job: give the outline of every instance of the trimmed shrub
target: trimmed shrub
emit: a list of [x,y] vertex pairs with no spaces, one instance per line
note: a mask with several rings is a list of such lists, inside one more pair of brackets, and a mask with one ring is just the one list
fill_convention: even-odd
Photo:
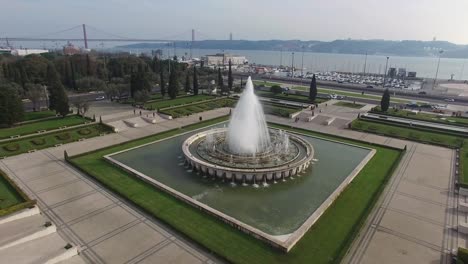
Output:
[[56,134],[56,138],[59,140],[63,140],[61,141],[65,140],[69,140],[71,137],[69,133],[67,132],[68,133],[64,133],[57,135]]
[[88,128],[84,128],[77,131],[77,133],[81,135],[88,135],[92,133],[91,129]]
[[10,152],[18,151],[20,148],[20,147],[19,143],[12,143],[10,144],[5,145],[4,144],[3,149]]
[[31,143],[35,145],[44,145],[46,142],[44,138],[37,138],[32,140],[31,139]]

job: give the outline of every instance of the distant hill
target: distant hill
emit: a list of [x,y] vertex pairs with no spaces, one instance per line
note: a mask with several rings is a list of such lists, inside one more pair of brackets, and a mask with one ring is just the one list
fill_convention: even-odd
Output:
[[[261,40],[257,41],[247,40],[207,40],[195,41],[193,48],[201,49],[236,50],[264,50],[269,51],[273,50],[277,51],[281,50],[286,51],[302,51],[302,47],[305,51],[323,53],[356,54],[365,54],[366,52],[371,55],[379,54],[405,56],[416,56],[420,57],[433,56],[437,56],[439,50],[444,50],[444,57],[455,58],[468,58],[468,45],[459,45],[445,41],[421,41],[407,40],[399,41],[377,40],[352,40],[336,40],[328,42],[322,41],[279,40]],[[139,43],[122,46],[118,48],[145,49],[156,49],[169,46],[165,43]],[[190,42],[184,41],[176,41],[176,46],[180,48],[190,48]]]

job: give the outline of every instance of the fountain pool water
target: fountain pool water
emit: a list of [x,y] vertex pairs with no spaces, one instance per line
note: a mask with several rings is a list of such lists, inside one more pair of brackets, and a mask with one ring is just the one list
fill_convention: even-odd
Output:
[[300,174],[310,165],[314,155],[314,148],[310,143],[298,136],[280,130],[268,128],[263,111],[262,106],[254,92],[252,81],[249,76],[244,90],[233,112],[227,128],[218,128],[198,133],[188,138],[183,144],[182,148],[188,165],[198,172],[227,181],[245,184],[247,181],[253,184],[260,183],[266,184],[268,180],[273,182]]

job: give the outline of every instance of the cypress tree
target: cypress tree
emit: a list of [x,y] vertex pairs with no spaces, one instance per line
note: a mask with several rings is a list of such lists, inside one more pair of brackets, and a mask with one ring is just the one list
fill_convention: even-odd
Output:
[[89,54],[86,54],[86,68],[87,72],[86,70],[88,76],[91,76],[92,74],[91,68],[91,64]]
[[309,99],[311,103],[314,103],[316,99],[317,95],[317,90],[316,79],[315,74],[314,74],[311,81],[309,93]]
[[388,109],[390,105],[390,94],[388,88],[384,91],[384,92],[382,96],[381,103],[381,111],[386,112]]
[[221,70],[221,68],[218,68],[218,86],[219,90],[223,93],[226,92],[225,89],[223,80]]
[[197,70],[195,66],[194,65],[193,82],[193,93],[194,95],[198,95],[199,90],[198,83],[198,79]]
[[63,116],[67,115],[69,110],[68,99],[67,95],[56,71],[53,65],[50,62],[47,68],[47,74],[46,79],[47,83],[47,87],[49,94],[49,108],[55,111]]
[[185,93],[189,93],[190,91],[190,78],[189,73],[187,70],[186,76],[185,85],[184,89]]
[[177,96],[178,91],[177,74],[175,70],[176,69],[173,69],[170,74],[169,78],[169,82],[168,93],[171,99],[175,99]]
[[229,61],[228,76],[228,85],[229,91],[232,91],[233,85],[232,68],[231,70],[232,64],[230,59]]
[[160,88],[162,96],[163,97],[165,96],[166,92],[165,82],[164,77],[164,68],[162,63],[161,61],[160,70]]
[[72,60],[70,60],[70,64],[71,80],[71,85],[74,90],[76,90],[77,89],[76,84],[75,70]]

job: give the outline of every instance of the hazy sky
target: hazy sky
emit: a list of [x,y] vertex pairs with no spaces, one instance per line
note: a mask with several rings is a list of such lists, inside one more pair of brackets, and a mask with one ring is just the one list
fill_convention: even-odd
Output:
[[[196,39],[228,39],[230,31],[235,39],[280,39],[329,40],[349,38],[358,39],[386,39],[397,40],[406,39],[429,40],[436,36],[438,40],[445,40],[462,44],[468,44],[468,0],[298,0],[294,1],[274,0],[175,0],[162,1],[149,0],[0,0],[0,38],[20,36],[67,37],[71,36],[80,37],[78,28],[71,32],[48,36],[44,33],[54,32],[84,23],[104,31],[127,37],[140,38],[161,38],[190,39],[190,29],[194,28],[197,32]],[[108,37],[89,28],[89,37]]]

